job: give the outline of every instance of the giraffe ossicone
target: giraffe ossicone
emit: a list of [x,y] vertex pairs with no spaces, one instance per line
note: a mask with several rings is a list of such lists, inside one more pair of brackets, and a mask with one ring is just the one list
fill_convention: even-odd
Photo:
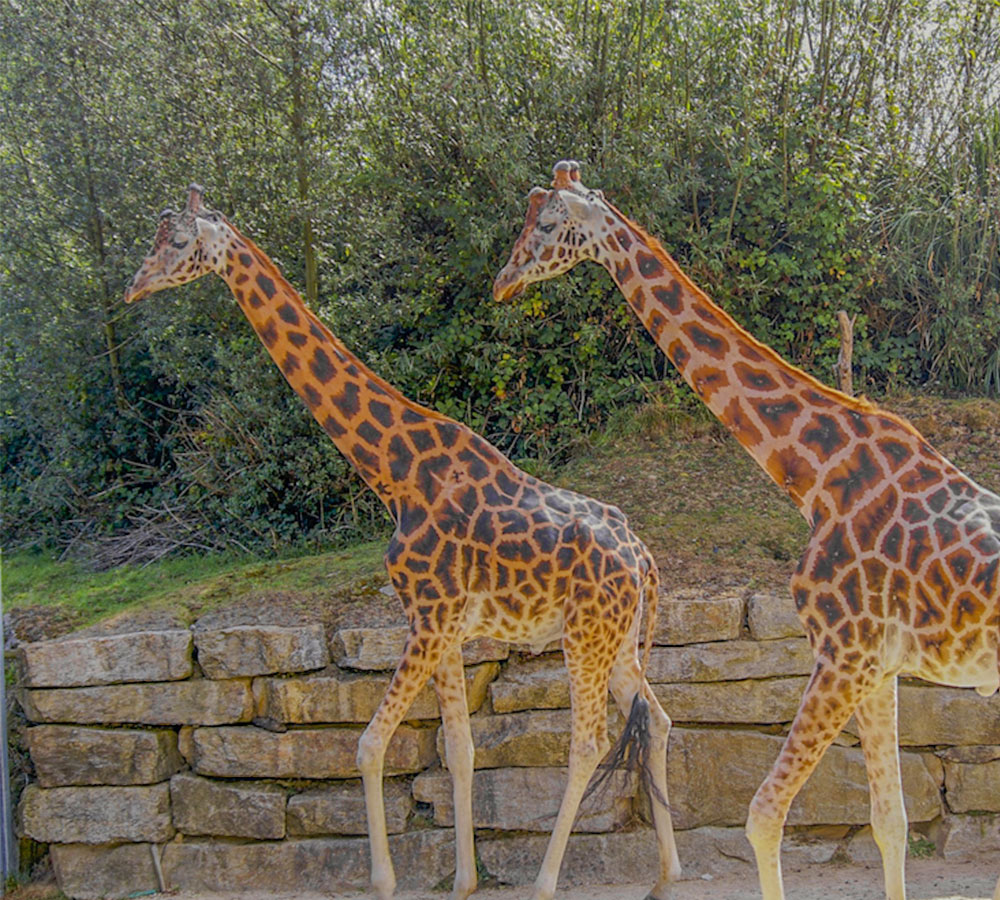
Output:
[[[560,638],[570,681],[572,728],[567,785],[532,897],[541,900],[552,898],[569,834],[587,784],[608,747],[606,704],[609,687],[628,722],[622,741],[647,739],[651,794],[664,802],[651,804],[660,858],[653,900],[665,900],[680,871],[666,796],[666,748],[670,722],[645,679],[656,614],[658,573],[654,559],[616,507],[547,484],[518,469],[495,447],[465,426],[411,400],[371,370],[324,326],[268,257],[220,213],[203,207],[201,187],[191,186],[184,210],[163,213],[152,248],[125,293],[127,303],[213,272],[221,276],[275,363],[328,435],[390,511],[395,527],[384,559],[410,628],[405,649],[386,693],[359,742],[358,763],[364,786],[374,889],[381,900],[392,897],[396,879],[389,854],[382,788],[385,749],[416,695],[432,676],[442,716],[448,767],[453,775],[457,868],[451,900],[463,900],[476,889],[477,879],[473,843],[472,784],[474,759],[460,644],[480,635],[539,647]],[[639,632],[643,603],[647,605],[643,655],[639,658]]]
[[550,189],[533,189],[524,226],[494,284],[494,298],[509,301],[532,283],[555,277],[587,259],[604,266],[643,325],[695,392],[794,503],[811,527],[811,536],[791,583],[792,595],[817,662],[780,756],[752,801],[746,830],[755,852],[764,900],[783,898],[779,852],[783,827],[791,802],[852,713],[856,716],[870,784],[873,834],[882,854],[888,900],[905,899],[906,816],[903,804],[898,747],[897,678],[902,673],[991,695],[1000,687],[1000,497],[975,482],[932,448],[908,422],[865,401],[844,395],[793,366],[747,332],[694,285],[658,241],[580,180],[576,162],[558,162]]

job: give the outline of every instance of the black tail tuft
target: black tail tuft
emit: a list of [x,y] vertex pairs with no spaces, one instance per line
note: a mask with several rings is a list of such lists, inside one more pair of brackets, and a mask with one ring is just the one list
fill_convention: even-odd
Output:
[[627,722],[618,741],[598,768],[598,773],[584,793],[584,800],[595,792],[607,790],[609,778],[618,769],[638,773],[642,789],[651,802],[659,802],[664,808],[668,805],[667,800],[656,787],[650,765],[650,710],[648,701],[643,698],[640,690],[635,696]]

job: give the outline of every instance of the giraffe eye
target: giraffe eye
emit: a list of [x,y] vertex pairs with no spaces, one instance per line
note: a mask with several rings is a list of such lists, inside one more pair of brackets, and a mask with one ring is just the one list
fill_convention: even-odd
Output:
[[539,225],[538,230],[546,234],[550,233],[554,230],[556,222],[554,222],[544,225]]

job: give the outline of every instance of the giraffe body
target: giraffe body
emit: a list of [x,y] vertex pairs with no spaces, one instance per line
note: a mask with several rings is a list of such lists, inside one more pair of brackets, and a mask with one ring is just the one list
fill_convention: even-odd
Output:
[[[649,722],[653,791],[666,798],[665,753],[670,722],[643,677],[655,620],[658,577],[655,561],[617,508],[545,483],[521,471],[488,442],[463,425],[411,401],[365,366],[306,307],[272,261],[220,214],[202,207],[200,189],[193,186],[183,213],[164,212],[153,247],[126,292],[126,302],[214,271],[222,277],[269,353],[333,441],[387,506],[396,525],[384,561],[410,627],[405,649],[385,695],[359,742],[358,764],[362,774],[372,855],[372,883],[380,899],[392,897],[396,881],[388,851],[382,784],[384,749],[418,692],[432,677],[441,709],[448,764],[453,776],[456,831],[456,874],[452,898],[464,900],[476,887],[471,790],[474,757],[460,648],[463,641],[481,635],[540,647],[561,638],[570,681],[573,718],[568,783],[532,898],[546,900],[553,895],[563,853],[584,789],[608,747],[606,708],[609,687],[627,717],[639,709]],[[680,871],[667,807],[653,806],[660,853],[660,878],[651,896],[663,900]],[[648,604],[644,659],[638,657],[638,635],[644,599]]]
[[493,287],[496,299],[515,297],[527,284],[559,275],[586,258],[607,268],[633,311],[692,388],[798,508],[813,530],[791,582],[791,592],[817,662],[780,756],[752,802],[746,831],[755,851],[764,900],[783,898],[779,854],[782,830],[792,800],[852,714],[856,714],[871,789],[873,833],[882,853],[888,900],[904,900],[905,817],[899,768],[896,699],[898,676],[903,673],[992,695],[1000,686],[1000,498],[974,482],[931,447],[913,427],[896,416],[823,385],[747,333],[688,279],[659,243],[579,179],[577,163],[561,162],[555,168],[552,190],[533,189],[524,227]]

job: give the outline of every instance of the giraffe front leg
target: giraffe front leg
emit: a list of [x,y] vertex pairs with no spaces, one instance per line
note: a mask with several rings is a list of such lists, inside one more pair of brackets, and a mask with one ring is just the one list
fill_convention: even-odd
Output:
[[870,790],[871,820],[873,836],[882,856],[887,900],[905,900],[905,862],[907,839],[907,820],[903,796],[898,745],[897,706],[897,678],[891,677],[860,704],[855,712],[862,748],[864,752]]
[[785,822],[792,802],[819,762],[829,745],[846,724],[858,702],[854,684],[845,691],[834,665],[821,658],[817,662],[788,735],[768,776],[758,789],[751,803],[745,832],[754,850],[763,900],[784,900],[780,858],[780,847]]
[[384,697],[358,743],[357,764],[362,776],[371,856],[371,885],[379,900],[390,900],[395,890],[396,881],[389,851],[383,792],[384,757],[388,743],[416,696],[428,681],[442,652],[441,646],[425,640],[425,647],[419,647],[412,631],[402,656]]
[[465,900],[477,888],[477,875],[474,851],[474,824],[472,812],[472,783],[474,767],[474,750],[467,706],[463,665],[460,645],[456,644],[446,650],[434,674],[434,682],[443,723],[448,768],[452,776],[456,843],[456,871],[451,900]]

